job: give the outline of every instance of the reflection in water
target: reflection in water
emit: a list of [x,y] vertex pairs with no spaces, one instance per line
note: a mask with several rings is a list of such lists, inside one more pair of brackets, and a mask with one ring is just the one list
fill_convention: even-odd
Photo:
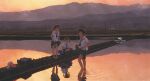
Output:
[[[87,75],[88,73],[87,77],[88,77],[87,81],[124,81],[148,81],[150,80],[149,75],[150,77],[150,55],[148,54],[141,54],[139,55],[131,53],[124,53],[116,54],[112,53],[112,54],[102,56],[88,57],[87,60],[87,68],[88,66]],[[3,50],[1,51],[0,52],[0,65],[3,66],[8,62],[8,61],[13,60],[15,63],[17,58],[24,57],[39,58],[45,56],[47,56],[47,54],[39,52],[30,51],[20,50]],[[29,81],[49,81],[50,79],[51,70],[50,69],[46,70],[32,75],[33,76],[26,81]],[[64,79],[60,70],[59,69],[59,73],[61,80],[62,81],[77,81],[77,75],[79,71],[79,66],[77,61],[76,59],[73,63],[73,65],[70,69],[71,74],[71,78],[69,79]],[[24,81],[23,79],[19,79],[18,81]],[[14,54],[11,54],[12,53]]]
[[[93,54],[98,56],[89,56],[87,59],[87,81],[150,81],[150,56],[148,46],[149,44],[147,43],[131,41],[128,47],[128,44],[113,47],[100,52]],[[11,61],[16,62],[17,59],[23,57],[38,58],[50,55],[47,53],[37,51],[25,50],[6,49],[4,50],[0,50],[0,67],[2,67],[6,65],[8,61]],[[47,69],[49,70],[42,71],[32,75],[33,76],[26,81],[50,81],[51,69]],[[64,79],[60,70],[59,68],[59,75],[61,79],[61,81],[77,81],[77,75],[79,71],[79,65],[76,59],[74,62],[73,60],[73,65],[70,69],[71,78],[67,79]],[[134,50],[136,50],[141,51],[139,50],[148,51],[146,52],[133,52],[133,48],[131,52],[131,50],[134,46]],[[115,50],[118,49],[120,49],[124,52],[119,51],[119,52]],[[24,81],[26,80],[20,79],[16,81]],[[99,56],[99,54],[103,54],[104,52],[104,55]],[[139,45],[139,47],[138,47],[134,45]],[[131,44],[132,46],[132,47],[130,46]]]

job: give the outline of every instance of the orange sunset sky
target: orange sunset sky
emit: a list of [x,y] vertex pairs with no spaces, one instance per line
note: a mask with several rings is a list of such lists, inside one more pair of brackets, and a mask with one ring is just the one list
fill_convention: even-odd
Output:
[[42,8],[53,5],[68,4],[66,3],[77,2],[83,3],[87,2],[102,3],[114,5],[123,5],[138,4],[150,4],[150,0],[1,0],[0,3],[0,12],[14,12],[18,11],[31,10],[35,9]]

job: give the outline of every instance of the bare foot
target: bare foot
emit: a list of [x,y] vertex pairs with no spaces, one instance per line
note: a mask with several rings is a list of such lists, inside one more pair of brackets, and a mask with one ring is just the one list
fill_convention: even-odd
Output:
[[86,70],[84,70],[83,73],[83,77],[86,77]]

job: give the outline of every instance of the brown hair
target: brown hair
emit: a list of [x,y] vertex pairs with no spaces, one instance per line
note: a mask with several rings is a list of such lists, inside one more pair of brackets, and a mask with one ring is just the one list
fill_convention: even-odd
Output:
[[55,25],[52,30],[54,30],[60,27],[59,25]]
[[80,32],[84,35],[87,33],[82,29],[80,29],[79,28],[78,33]]

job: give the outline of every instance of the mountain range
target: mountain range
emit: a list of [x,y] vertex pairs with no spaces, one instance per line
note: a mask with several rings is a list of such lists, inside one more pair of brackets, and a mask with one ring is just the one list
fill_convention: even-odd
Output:
[[123,13],[132,12],[136,14],[137,15],[149,15],[150,9],[150,5],[144,5],[136,4],[128,6],[117,6],[105,4],[99,3],[78,3],[74,2],[69,4],[63,5],[50,6],[45,8],[28,11],[16,12],[0,12],[0,21],[40,21],[45,20],[62,19],[68,19],[80,17],[90,15],[101,15],[99,14],[103,15],[108,14]]
[[69,3],[71,4],[61,5],[51,6],[44,8],[35,10],[18,12],[0,12],[0,34],[27,34],[50,34],[51,29],[54,25],[58,24],[63,28],[62,32],[67,34],[76,34],[76,31],[80,28],[84,28],[89,33],[93,34],[97,34],[104,33],[102,34],[109,33],[107,32],[112,33],[112,31],[118,31],[118,30],[122,32],[127,33],[126,31],[136,32],[139,31],[149,32],[150,30],[150,5],[142,5],[138,4],[127,6],[116,6],[98,3]]

